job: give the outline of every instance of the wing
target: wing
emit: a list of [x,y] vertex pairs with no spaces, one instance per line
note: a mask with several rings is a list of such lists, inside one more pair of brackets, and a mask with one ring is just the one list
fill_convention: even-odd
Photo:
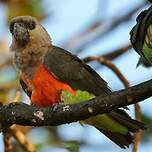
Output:
[[107,83],[93,70],[90,66],[86,64],[82,61],[76,56],[65,50],[61,48],[53,46],[46,54],[44,58],[44,63],[45,67],[62,81],[68,84],[73,88],[76,89],[85,90],[96,95],[107,94],[111,92],[107,85]]
[[28,88],[25,82],[20,78],[20,83],[22,87],[22,88],[26,94],[30,97],[31,97],[32,93],[29,89],[28,91]]
[[[131,43],[132,43],[135,50],[139,55],[144,56],[143,52],[142,51],[143,44],[144,38],[144,33],[145,35],[144,29],[145,25],[143,24],[142,23],[143,18],[144,18],[147,13],[147,11],[144,11],[140,13],[137,17],[136,21],[137,23],[130,32],[130,34],[131,38],[130,36]],[[138,31],[141,30],[143,31]]]
[[145,35],[147,31],[147,29],[151,23],[151,21],[152,19],[147,20],[149,19],[152,14],[152,9],[151,9],[152,7],[151,7],[147,10],[145,10],[141,12],[138,16],[136,20],[137,22],[137,23],[130,32],[131,37],[130,38],[131,42],[133,45],[133,47],[138,54],[141,55],[142,58],[145,58],[145,56],[143,52],[143,46],[145,38]]

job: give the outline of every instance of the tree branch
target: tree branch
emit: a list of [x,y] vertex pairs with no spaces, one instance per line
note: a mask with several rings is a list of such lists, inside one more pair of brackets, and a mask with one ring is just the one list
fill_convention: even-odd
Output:
[[7,131],[8,132],[3,132],[4,148],[4,151],[7,152],[12,152],[13,151],[12,138],[11,134]]
[[49,125],[54,126],[66,123],[70,123],[76,121],[85,119],[95,115],[100,114],[107,113],[113,110],[118,108],[128,106],[126,105],[134,104],[152,96],[152,80],[150,80],[135,86],[126,89],[111,93],[110,95],[106,96],[99,96],[93,99],[89,100],[89,102],[85,102],[77,104],[70,105],[66,105],[60,104],[49,107],[44,108],[32,106],[22,103],[12,103],[8,105],[0,107],[0,121],[2,126],[0,127],[16,124],[32,126],[44,126]]
[[16,126],[17,125],[14,125],[12,126],[8,129],[9,131],[15,138],[23,149],[27,152],[36,152],[36,150],[34,146],[35,145],[33,145],[29,142],[25,136]]
[[101,56],[103,57],[110,60],[113,60],[117,58],[122,55],[128,51],[132,48],[132,45],[131,44],[128,44],[124,45],[124,46],[114,50],[110,52],[103,55]]
[[94,56],[89,56],[85,58],[82,60],[86,63],[93,61],[97,61],[101,64],[106,66],[113,71],[120,80],[124,85],[126,88],[129,87],[129,81],[125,78],[121,72],[116,66],[116,65],[111,62],[112,61],[108,59],[101,56],[100,57]]

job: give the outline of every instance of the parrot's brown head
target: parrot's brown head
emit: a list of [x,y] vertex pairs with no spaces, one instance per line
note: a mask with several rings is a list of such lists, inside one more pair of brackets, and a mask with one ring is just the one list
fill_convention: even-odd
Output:
[[38,24],[36,20],[35,19],[35,18],[24,16],[26,17],[22,16],[24,17],[17,17],[13,19],[12,20],[10,24],[10,32],[11,32],[13,37],[19,45],[24,46],[28,44],[30,40],[30,33],[34,30],[35,30],[37,24]]
[[46,52],[51,46],[51,39],[49,35],[42,25],[33,17],[29,16],[20,16],[13,18],[10,22],[10,31],[12,35],[12,43],[10,47],[10,51],[16,52],[14,54],[14,62],[20,70],[21,70],[25,72],[30,68],[26,68],[28,67],[32,68],[31,72],[32,71],[41,63],[42,59]]
[[47,32],[46,31],[43,27],[36,19],[36,18],[29,16],[20,16],[13,18],[10,22],[10,32],[12,33],[13,43],[18,43],[16,44],[20,47],[28,47],[32,45],[40,46],[41,45],[50,45],[51,41],[51,39]]

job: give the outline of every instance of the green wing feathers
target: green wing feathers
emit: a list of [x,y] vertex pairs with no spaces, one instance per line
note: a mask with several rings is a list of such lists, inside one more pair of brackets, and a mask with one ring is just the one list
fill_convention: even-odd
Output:
[[151,39],[152,35],[152,26],[151,24],[147,30],[147,35],[146,33],[143,47],[143,52],[145,56],[152,65],[152,37]]
[[[103,115],[98,115],[94,117],[92,117],[84,121],[80,121],[86,124],[88,124],[94,126],[94,127],[102,129],[107,130],[114,132],[118,132],[123,134],[127,134],[128,130],[127,128],[123,126],[112,118],[106,114],[101,114]],[[70,92],[66,91],[62,91],[61,96],[61,100],[66,104],[72,104],[86,101],[95,97],[94,95],[89,93],[86,91],[84,91],[78,90],[75,96],[73,96]]]
[[76,95],[72,95],[69,91],[63,90],[61,93],[60,98],[61,96],[61,101],[65,103],[66,104],[73,104],[83,102],[87,100],[91,99],[95,97],[94,95],[89,93],[90,92],[78,90],[76,93]]
[[[113,111],[111,113],[99,115],[89,118],[84,121],[80,121],[82,122],[80,123],[92,125],[118,145],[122,148],[124,148],[128,147],[130,143],[132,143],[133,138],[130,132],[135,132],[140,129],[145,129],[145,128],[144,124],[130,118],[127,113],[126,114],[123,110],[119,110]],[[90,92],[78,90],[75,96],[70,93],[71,92],[66,91],[62,91],[61,94],[61,100],[66,104],[73,104],[86,101],[95,97],[94,95],[89,93]]]

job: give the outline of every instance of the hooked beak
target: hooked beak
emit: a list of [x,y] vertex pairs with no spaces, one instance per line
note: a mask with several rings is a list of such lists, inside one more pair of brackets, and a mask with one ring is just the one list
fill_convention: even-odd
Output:
[[21,46],[25,46],[29,41],[29,34],[28,30],[24,25],[23,23],[14,23],[13,34],[14,37],[18,44],[23,45]]

